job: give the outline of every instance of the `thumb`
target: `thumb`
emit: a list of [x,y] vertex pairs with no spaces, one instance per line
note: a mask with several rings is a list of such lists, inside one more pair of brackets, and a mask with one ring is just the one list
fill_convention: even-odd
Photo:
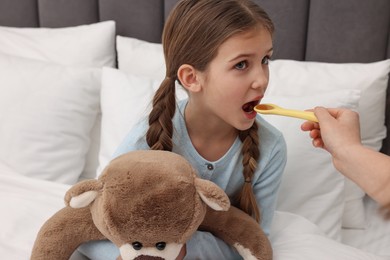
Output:
[[322,122],[327,122],[335,120],[335,116],[334,118],[327,109],[323,107],[315,107],[314,110],[314,112],[319,121],[320,125],[321,123]]

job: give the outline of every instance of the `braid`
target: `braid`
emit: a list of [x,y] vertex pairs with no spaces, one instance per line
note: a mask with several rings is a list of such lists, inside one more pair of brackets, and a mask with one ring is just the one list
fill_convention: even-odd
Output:
[[260,213],[252,188],[252,179],[255,171],[257,167],[257,162],[260,156],[259,147],[259,140],[257,132],[258,128],[257,124],[255,121],[250,129],[240,132],[239,136],[243,144],[242,148],[243,160],[243,173],[245,182],[241,191],[238,196],[238,200],[239,208],[255,218],[260,223]]
[[146,134],[146,140],[151,150],[161,150],[172,151],[172,144],[173,126],[172,119],[174,115],[176,106],[175,91],[175,82],[172,78],[166,77],[156,92],[153,99],[153,107],[151,112],[149,115],[149,128]]
[[390,220],[390,203],[388,203],[388,204],[381,207],[380,210],[380,211],[385,219],[388,220]]

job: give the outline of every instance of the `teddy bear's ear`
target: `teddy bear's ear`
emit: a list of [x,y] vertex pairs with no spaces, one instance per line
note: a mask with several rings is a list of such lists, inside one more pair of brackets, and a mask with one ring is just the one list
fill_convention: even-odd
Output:
[[229,209],[230,205],[230,201],[228,197],[224,191],[218,186],[214,183],[210,181],[198,178],[196,178],[195,181],[195,186],[198,193],[203,201],[211,208],[218,211],[226,211]]
[[65,204],[73,208],[80,208],[88,206],[90,203],[94,201],[102,187],[102,185],[98,180],[93,179],[89,180],[81,181],[70,188],[67,192],[65,196]]

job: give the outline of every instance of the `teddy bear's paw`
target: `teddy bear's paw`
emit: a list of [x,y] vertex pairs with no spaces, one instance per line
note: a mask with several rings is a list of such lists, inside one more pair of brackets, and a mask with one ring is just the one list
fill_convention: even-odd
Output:
[[238,252],[243,258],[245,260],[257,260],[262,259],[253,255],[251,251],[247,248],[246,248],[238,243],[237,242],[234,246]]

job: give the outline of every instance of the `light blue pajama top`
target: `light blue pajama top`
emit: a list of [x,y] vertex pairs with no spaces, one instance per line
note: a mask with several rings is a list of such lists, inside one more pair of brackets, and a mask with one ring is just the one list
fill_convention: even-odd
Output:
[[[184,156],[198,172],[201,178],[209,180],[215,183],[224,190],[231,199],[240,190],[244,183],[242,159],[241,149],[242,143],[238,137],[225,155],[217,161],[207,161],[198,153],[192,144],[188,134],[183,114],[188,100],[183,100],[178,103],[178,108],[173,119],[174,128],[173,141],[173,152]],[[278,190],[286,162],[286,145],[282,134],[275,128],[258,115],[256,119],[259,126],[260,160],[252,181],[253,189],[257,202],[260,207],[261,217],[261,226],[265,233],[269,235],[271,224],[275,209]],[[187,254],[185,258],[190,260],[197,259],[241,259],[237,252],[221,240],[206,232],[197,231],[186,244]],[[145,135],[148,128],[148,120],[143,120],[131,130],[117,150],[113,158],[130,151],[137,150],[146,150],[150,149],[146,142]],[[110,241],[99,241],[86,243],[79,247],[79,251],[83,254],[92,259],[115,259],[119,255],[119,251]]]

